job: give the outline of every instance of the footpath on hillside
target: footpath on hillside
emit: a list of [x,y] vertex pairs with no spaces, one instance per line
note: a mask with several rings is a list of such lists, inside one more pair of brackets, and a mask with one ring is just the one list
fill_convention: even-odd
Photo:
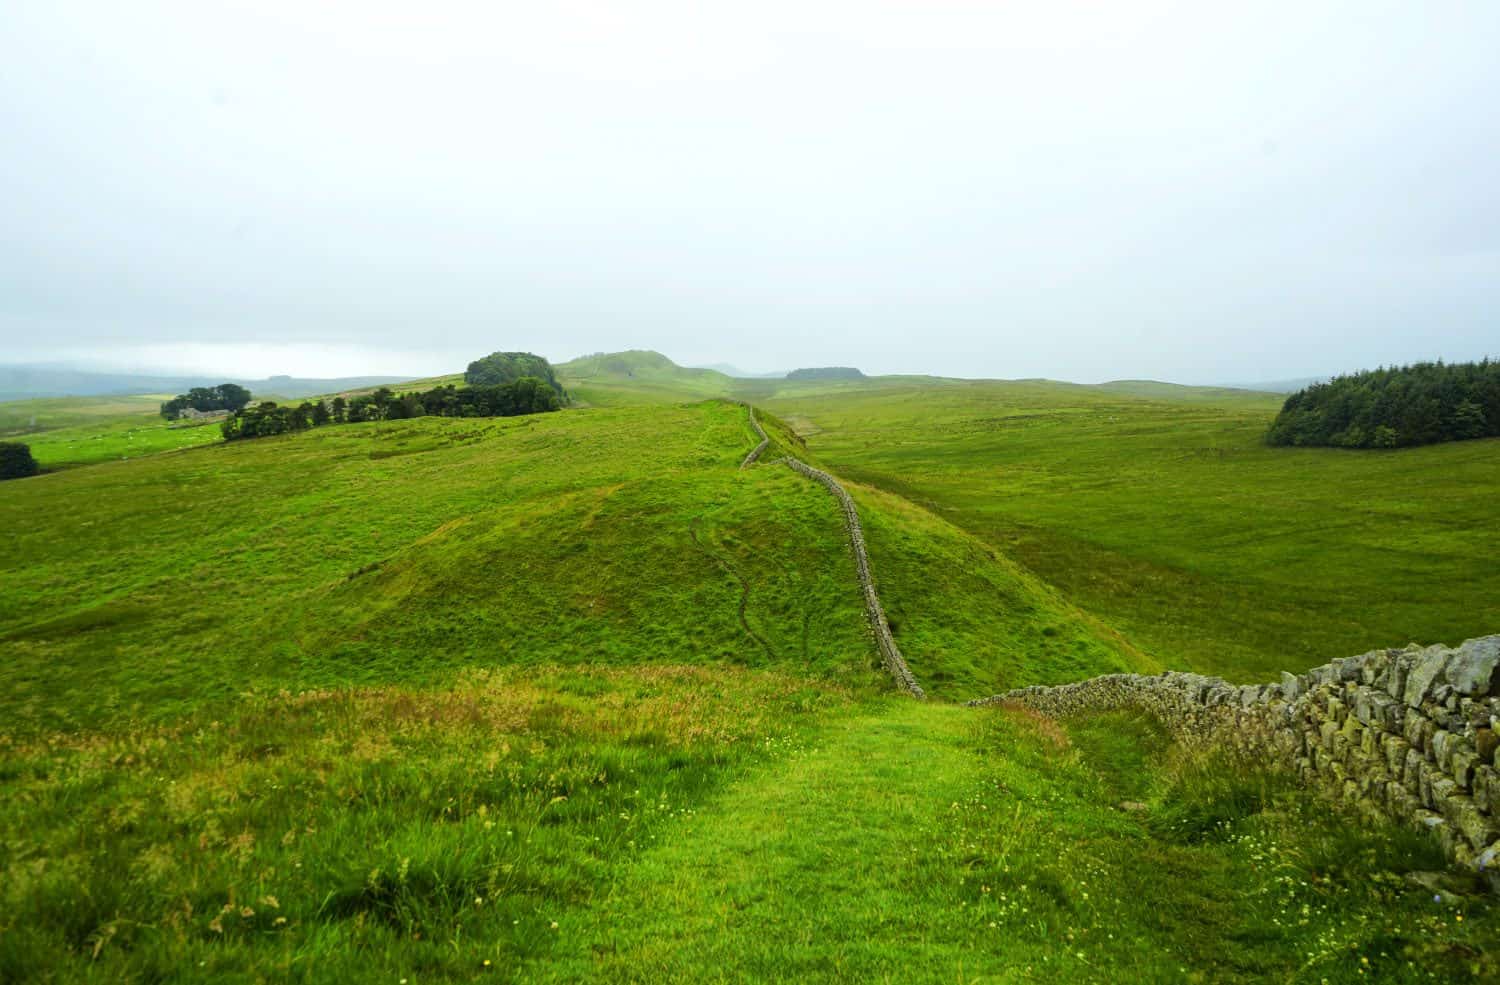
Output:
[[742,780],[700,812],[676,824],[611,887],[602,891],[586,934],[587,952],[553,956],[547,974],[563,981],[587,975],[602,980],[703,980],[848,976],[855,979],[910,978],[904,969],[918,943],[925,962],[937,959],[951,968],[962,964],[970,933],[954,934],[940,925],[952,921],[951,900],[919,898],[943,887],[929,872],[954,802],[971,800],[982,788],[984,770],[964,740],[974,721],[960,709],[892,699],[882,711],[835,722],[812,746]]

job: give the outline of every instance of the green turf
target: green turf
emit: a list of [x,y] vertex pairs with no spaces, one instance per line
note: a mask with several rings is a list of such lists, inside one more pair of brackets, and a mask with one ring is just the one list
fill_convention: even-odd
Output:
[[1174,388],[1146,384],[1149,397],[1041,381],[941,383],[882,380],[806,393],[786,384],[758,384],[746,390],[806,433],[810,447],[834,470],[905,497],[980,537],[990,547],[1034,572],[1078,606],[1117,629],[1142,650],[1166,663],[1253,681],[1377,647],[1416,641],[1456,643],[1500,626],[1500,519],[1500,440],[1385,452],[1270,448],[1261,440],[1281,398],[1247,391],[1193,391],[1190,399],[1160,399]]
[[222,441],[217,423],[169,422],[159,416],[159,407],[166,395],[34,399],[0,403],[0,439],[25,442],[44,471],[86,464],[124,460]]
[[633,350],[626,352],[583,356],[555,367],[560,381],[578,404],[596,406],[618,406],[642,403],[676,403],[683,400],[726,396],[734,389],[735,380],[714,370],[680,367],[658,352]]
[[[836,504],[820,487],[775,464],[736,470],[752,439],[744,407],[709,401],[691,406],[602,409],[494,420],[439,419],[334,427],[24,480],[0,488],[0,524],[13,532],[13,549],[0,558],[0,642],[8,651],[0,709],[16,728],[65,728],[168,718],[201,704],[230,702],[243,689],[437,681],[464,667],[554,662],[682,662],[791,667],[840,679],[879,680]],[[944,696],[967,698],[1005,687],[1143,665],[1126,644],[1009,563],[931,515],[890,498],[869,501],[874,564],[914,671]]]
[[1367,981],[1484,981],[1495,974],[1496,912],[1479,898],[1438,901],[1403,884],[1402,870],[1438,864],[1438,849],[1412,835],[1355,822],[1254,767],[1193,759],[1172,748],[1151,723],[1120,714],[1059,726],[1031,715],[890,697],[858,699],[820,679],[731,668],[549,667],[471,672],[439,689],[383,688],[247,695],[230,715],[102,736],[7,742],[0,828],[9,852],[0,913],[0,977],[40,981],[869,981]]

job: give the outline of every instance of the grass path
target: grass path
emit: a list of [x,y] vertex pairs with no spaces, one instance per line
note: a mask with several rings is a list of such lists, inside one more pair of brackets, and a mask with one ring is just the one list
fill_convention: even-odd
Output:
[[[686,818],[661,844],[625,870],[621,881],[601,896],[588,931],[573,938],[581,946],[545,971],[560,980],[587,974],[606,980],[719,980],[817,978],[952,978],[972,956],[972,933],[951,933],[917,897],[941,894],[946,882],[925,871],[935,860],[930,841],[954,802],[969,800],[981,778],[979,764],[966,740],[974,721],[960,709],[903,700],[838,723],[779,768],[748,776],[703,812]],[[934,899],[929,902],[946,907],[953,901]]]

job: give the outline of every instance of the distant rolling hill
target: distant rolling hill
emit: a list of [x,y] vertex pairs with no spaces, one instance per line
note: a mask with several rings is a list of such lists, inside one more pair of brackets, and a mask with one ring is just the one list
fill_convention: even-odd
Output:
[[396,376],[367,376],[323,379],[276,376],[259,380],[221,376],[181,376],[92,372],[59,367],[27,365],[0,366],[0,401],[67,396],[117,396],[184,392],[194,386],[211,386],[226,382],[234,382],[247,387],[258,396],[263,394],[291,398],[297,398],[401,382],[408,378]]
[[737,381],[715,370],[682,367],[661,353],[648,350],[630,350],[625,352],[591,354],[554,366],[556,374],[575,399],[587,404],[606,405],[634,402],[672,402],[688,399],[730,395]]
[[867,378],[863,372],[853,367],[830,366],[828,367],[815,367],[795,369],[786,375],[787,379],[793,381],[834,380],[859,380]]
[[728,363],[714,363],[704,367],[696,367],[712,370],[734,378],[749,379],[782,379],[787,375],[787,371],[783,370],[764,372],[755,372],[747,371]]
[[1102,392],[1181,402],[1215,402],[1280,403],[1280,395],[1269,391],[1227,386],[1192,386],[1152,380],[1117,380],[1094,385],[1093,388]]

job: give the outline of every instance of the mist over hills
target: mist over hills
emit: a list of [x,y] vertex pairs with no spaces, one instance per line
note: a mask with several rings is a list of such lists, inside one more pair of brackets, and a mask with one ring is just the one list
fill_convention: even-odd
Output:
[[204,387],[230,382],[245,386],[257,395],[273,395],[289,398],[299,398],[359,388],[403,382],[409,377],[391,376],[360,376],[329,378],[303,378],[281,375],[260,379],[199,375],[183,376],[131,373],[96,372],[46,365],[0,365],[0,401],[65,396],[118,396],[184,392],[193,387]]
[[[0,401],[69,396],[119,396],[184,392],[189,388],[231,382],[250,388],[255,394],[294,399],[410,381],[413,377],[378,375],[317,378],[278,375],[260,379],[198,374],[184,375],[86,370],[60,364],[0,365]],[[681,365],[658,351],[640,349],[587,354],[555,365],[558,373],[574,379],[615,379],[629,381],[695,384],[697,389],[731,385],[733,380],[872,379],[857,370],[831,367],[753,373],[726,362],[697,367]],[[1206,389],[1286,394],[1327,379],[1321,376],[1249,383],[1216,384]],[[1204,389],[1167,381],[1117,380],[1092,385],[1119,392],[1160,388]]]

